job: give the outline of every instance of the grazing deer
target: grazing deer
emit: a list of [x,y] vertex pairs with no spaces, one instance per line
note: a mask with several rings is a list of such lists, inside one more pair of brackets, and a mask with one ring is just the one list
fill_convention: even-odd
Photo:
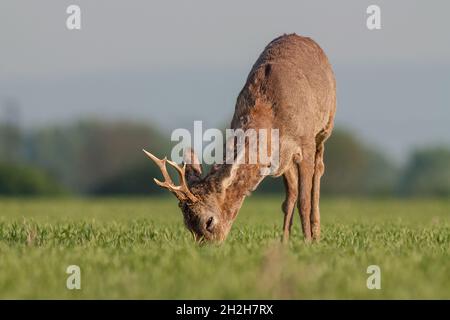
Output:
[[[231,129],[279,129],[279,164],[277,170],[270,175],[276,177],[283,176],[287,195],[281,207],[284,213],[283,234],[283,241],[288,240],[296,201],[300,215],[305,240],[320,239],[320,214],[319,210],[320,180],[324,172],[324,143],[332,131],[336,105],[336,92],[334,75],[325,53],[312,39],[294,34],[280,36],[269,43],[252,68],[245,84],[238,97],[231,125]],[[266,164],[216,164],[206,176],[202,177],[201,166],[194,152],[190,149],[185,152],[184,166],[180,166],[165,158],[161,160],[145,150],[143,151],[159,166],[165,181],[154,180],[158,185],[171,191],[178,199],[186,227],[191,231],[197,241],[209,241],[222,242],[227,236],[245,197],[254,190],[264,177],[260,171]],[[180,176],[180,185],[176,186],[166,170],[166,163],[174,167]]]

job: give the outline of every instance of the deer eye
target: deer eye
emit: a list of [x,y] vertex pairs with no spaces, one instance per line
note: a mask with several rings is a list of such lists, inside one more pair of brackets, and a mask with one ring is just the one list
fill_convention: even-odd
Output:
[[211,232],[211,226],[213,221],[213,217],[211,217],[207,220],[206,225],[206,229]]

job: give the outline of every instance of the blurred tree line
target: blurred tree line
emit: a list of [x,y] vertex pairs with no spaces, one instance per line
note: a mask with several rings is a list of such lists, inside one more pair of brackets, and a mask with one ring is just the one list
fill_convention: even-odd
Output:
[[[6,123],[0,124],[0,195],[50,195],[67,193],[97,195],[138,194],[155,194],[163,191],[153,183],[153,177],[160,177],[159,171],[141,152],[141,148],[147,148],[159,156],[170,155],[170,139],[151,126],[138,123],[122,121],[111,122],[86,120],[71,124],[39,128],[23,132],[13,125]],[[450,196],[450,150],[442,147],[417,150],[413,152],[403,167],[396,165],[383,154],[360,140],[352,132],[337,128],[326,144],[325,159],[326,173],[322,179],[322,192],[327,194],[344,195],[365,195],[388,196],[392,195],[415,196]],[[258,189],[257,193],[282,192],[283,188],[282,179],[266,178]]]

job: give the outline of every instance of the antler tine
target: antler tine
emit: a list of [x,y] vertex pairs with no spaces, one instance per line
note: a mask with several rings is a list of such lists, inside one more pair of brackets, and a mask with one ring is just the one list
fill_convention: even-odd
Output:
[[[165,182],[174,186],[174,184],[170,176],[167,171],[166,165],[167,159],[167,157],[163,158],[165,159],[160,159],[144,149],[143,150],[143,151],[159,168],[165,180]],[[156,179],[154,179],[157,184],[163,187],[164,183]]]
[[198,200],[196,196],[192,194],[187,183],[185,174],[186,170],[186,163],[183,164],[183,167],[181,167],[176,163],[172,161],[168,160],[167,161],[171,166],[175,168],[178,173],[180,177],[180,181],[181,185],[180,186],[183,191],[186,195],[192,202],[196,202]]
[[[164,182],[159,181],[158,179],[154,178],[155,183],[160,186],[167,189],[173,193],[180,200],[190,200],[191,202],[195,202],[198,200],[196,196],[192,194],[189,188],[185,178],[185,172],[186,164],[181,169],[175,162],[168,160],[166,156],[164,159],[160,159],[143,149],[144,153],[151,159],[155,162],[160,169],[163,176],[165,180]],[[175,168],[179,175],[181,184],[180,186],[176,186],[167,171],[166,164],[168,163]]]

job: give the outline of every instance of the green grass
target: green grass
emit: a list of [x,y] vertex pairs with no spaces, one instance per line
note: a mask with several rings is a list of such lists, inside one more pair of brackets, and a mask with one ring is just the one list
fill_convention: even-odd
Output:
[[[288,247],[280,246],[282,215],[280,209],[282,197],[253,197],[247,199],[226,243],[220,246],[195,246],[182,223],[182,217],[174,199],[0,199],[0,298],[55,298],[59,299],[102,298],[173,298],[177,299],[226,298],[346,299],[413,298],[450,298],[450,200],[358,200],[324,198],[322,202],[322,240],[316,244],[308,245],[301,240],[298,214],[294,221],[294,232]],[[66,267],[73,264],[81,266],[81,290],[67,290],[66,285]],[[381,290],[368,290],[366,286],[367,267],[374,264],[381,267]]]

